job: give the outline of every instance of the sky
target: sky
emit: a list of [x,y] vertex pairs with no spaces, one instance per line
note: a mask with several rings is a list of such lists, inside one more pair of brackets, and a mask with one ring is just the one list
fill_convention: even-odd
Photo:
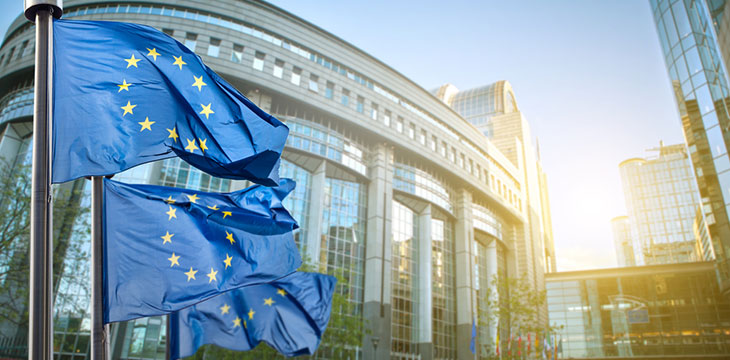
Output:
[[[644,150],[657,147],[661,139],[667,144],[684,142],[681,127],[647,0],[599,1],[595,0],[451,1],[321,1],[275,0],[274,4],[338,36],[382,61],[428,90],[449,82],[464,90],[506,79],[512,84],[519,107],[531,126],[533,136],[539,138],[541,160],[548,177],[557,262],[559,271],[616,267],[610,220],[626,213],[618,168],[618,164],[625,159],[650,155]],[[0,37],[22,9],[22,0],[0,0]]]

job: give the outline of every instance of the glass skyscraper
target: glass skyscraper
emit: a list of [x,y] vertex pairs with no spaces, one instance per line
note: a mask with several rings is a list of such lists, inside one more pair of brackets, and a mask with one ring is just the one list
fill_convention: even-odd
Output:
[[727,146],[730,134],[729,93],[727,70],[718,41],[718,31],[725,28],[723,21],[725,1],[709,0],[649,0],[663,54],[676,99],[688,150],[698,187],[702,210],[701,215],[707,227],[715,256],[720,287],[725,295],[730,296],[730,159]]
[[[285,202],[301,226],[294,237],[307,260],[322,271],[343,273],[348,285],[337,289],[354,305],[353,313],[368,329],[356,351],[357,358],[446,359],[470,359],[472,323],[484,303],[485,279],[528,274],[534,289],[544,289],[544,273],[555,268],[544,175],[531,146],[520,147],[510,156],[492,141],[517,134],[500,133],[498,126],[487,137],[445,103],[391,68],[352,45],[294,15],[264,2],[243,0],[199,1],[91,1],[67,0],[63,18],[124,21],[150,25],[177,39],[202,57],[205,62],[259,106],[286,123],[291,130],[282,159],[281,176],[295,178],[298,187]],[[88,232],[84,210],[89,203],[87,182],[80,180],[57,187],[69,197],[67,217],[56,217],[58,243],[69,247],[56,270],[58,291],[55,300],[55,349],[60,359],[86,359],[89,339]],[[19,17],[10,27],[0,49],[0,155],[14,165],[25,163],[32,138],[31,125],[33,86],[33,25]],[[116,176],[118,180],[223,192],[244,188],[247,183],[216,178],[193,169],[178,158],[143,165]],[[113,357],[124,359],[153,359],[165,357],[165,317],[155,317],[114,324],[111,335]],[[24,324],[0,318],[0,356],[17,356],[27,332]],[[478,357],[485,358],[494,351],[494,331],[479,319]],[[19,240],[15,254],[2,251],[0,267],[23,259],[23,242]],[[0,282],[0,289],[23,289],[24,281]],[[316,358],[338,358],[322,348]],[[494,92],[490,101],[503,101],[503,92]],[[530,136],[522,131],[522,143],[530,144]],[[547,325],[546,307],[540,322]],[[505,90],[505,81],[493,86]]]
[[623,161],[619,166],[628,215],[626,219],[630,233],[624,234],[620,223],[614,223],[614,238],[624,244],[628,239],[632,255],[625,254],[627,244],[616,245],[619,259],[625,262],[622,266],[664,264],[704,260],[702,249],[695,235],[696,210],[699,205],[698,192],[696,183],[684,144],[665,146],[662,142],[658,148],[650,150],[659,154],[650,158],[634,158]]

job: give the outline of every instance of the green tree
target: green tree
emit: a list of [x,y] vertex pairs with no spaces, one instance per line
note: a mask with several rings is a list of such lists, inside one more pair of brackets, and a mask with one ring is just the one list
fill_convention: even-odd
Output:
[[[0,336],[8,337],[23,336],[27,333],[29,293],[29,265],[31,170],[29,165],[20,165],[12,166],[0,158]],[[88,210],[79,206],[82,195],[83,179],[72,183],[53,187],[54,207],[53,211],[54,225],[53,263],[54,281],[54,294],[58,294],[58,288],[65,270],[67,274],[88,274],[83,265],[89,266],[86,260],[88,256],[81,246],[82,238],[77,241],[71,241],[72,237],[80,237],[87,236],[89,232]],[[79,304],[73,307],[75,311],[83,313],[86,304]],[[88,277],[79,282],[79,284],[88,288]],[[55,300],[64,299],[68,294],[56,295]],[[79,261],[71,261],[67,256],[73,257]],[[66,266],[84,269],[65,269]]]
[[[479,315],[480,325],[489,328],[498,327],[500,339],[500,350],[501,356],[497,357],[493,350],[488,354],[480,354],[480,357],[508,359],[507,349],[510,333],[514,336],[522,335],[523,353],[526,348],[526,337],[528,333],[535,334],[552,333],[559,329],[550,326],[546,323],[541,323],[539,317],[540,311],[546,307],[546,290],[536,290],[525,278],[501,277],[495,277],[491,279],[486,298],[486,306],[480,308]],[[518,358],[516,349],[512,351],[512,358]],[[516,347],[517,343],[515,338],[512,346]],[[533,342],[532,350],[536,349]]]

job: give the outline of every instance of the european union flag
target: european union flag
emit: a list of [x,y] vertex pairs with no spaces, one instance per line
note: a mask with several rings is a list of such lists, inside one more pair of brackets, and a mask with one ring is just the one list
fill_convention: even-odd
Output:
[[185,189],[148,185],[131,185],[109,180],[104,180],[104,241],[103,245],[104,299],[104,323],[164,314],[178,310],[237,287],[272,281],[295,271],[302,263],[291,231],[298,226],[281,202],[294,188],[295,182],[283,178],[280,186],[272,188],[256,185],[241,191],[225,194],[199,192]]
[[177,155],[192,165],[214,176],[235,179],[245,179],[271,186],[278,184],[279,159],[288,134],[288,127],[260,109],[204,64],[199,57],[171,37],[148,26],[118,22],[54,20],[53,121],[53,183],[60,183],[84,176],[113,174],[144,163]]
[[296,272],[288,276],[270,283],[241,288],[229,292],[174,313],[170,315],[170,342],[171,358],[176,359],[193,355],[199,347],[205,344],[212,344],[232,350],[245,351],[254,349],[262,340],[286,356],[313,354],[316,350],[330,318],[331,304],[336,281],[333,277],[315,273]]

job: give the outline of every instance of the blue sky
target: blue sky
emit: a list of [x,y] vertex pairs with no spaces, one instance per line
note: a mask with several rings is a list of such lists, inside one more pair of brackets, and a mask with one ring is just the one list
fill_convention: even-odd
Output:
[[[532,126],[533,135],[539,137],[542,161],[548,175],[558,266],[561,271],[616,266],[609,219],[626,213],[617,165],[627,158],[647,155],[644,150],[657,146],[660,139],[669,144],[683,142],[681,128],[647,1],[626,0],[606,1],[587,0],[519,1],[383,1],[313,1],[275,0],[275,4],[331,32],[376,57],[427,89],[449,82],[464,90],[504,79],[511,82],[520,108]],[[22,0],[0,0],[5,10],[0,15],[0,35],[21,10]]]

